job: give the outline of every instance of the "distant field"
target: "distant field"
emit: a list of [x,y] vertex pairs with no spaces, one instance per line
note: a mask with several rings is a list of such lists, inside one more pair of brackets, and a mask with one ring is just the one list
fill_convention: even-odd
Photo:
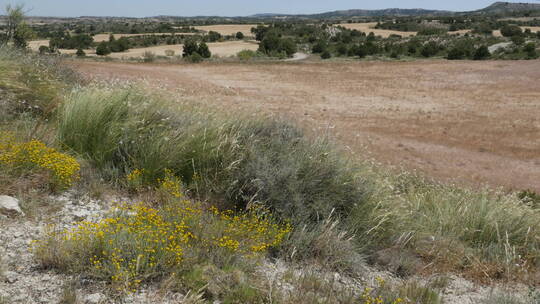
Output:
[[237,32],[241,32],[245,35],[248,36],[252,36],[251,29],[252,28],[257,26],[257,24],[232,24],[228,25],[219,25],[199,26],[195,26],[196,29],[204,31],[214,31],[219,33],[223,35],[233,35],[237,33]]
[[[232,56],[243,50],[258,50],[258,44],[253,41],[227,41],[225,42],[207,43],[213,55],[224,57]],[[165,45],[142,48],[134,48],[125,52],[109,54],[109,57],[116,58],[132,58],[142,57],[145,52],[149,51],[159,56],[165,56],[165,50],[174,50],[176,55],[181,55],[183,51],[183,46],[179,44],[177,45]],[[30,41],[29,46],[32,50],[37,51],[41,45],[49,46],[49,40],[37,40],[35,41]],[[76,50],[59,49],[60,53],[65,54],[75,54]],[[96,56],[95,50],[85,50],[87,56]],[[95,35],[100,39],[105,37],[102,36],[107,36],[107,41],[109,36],[104,34],[102,35]]]
[[[114,34],[115,39],[118,39],[122,37],[134,37],[141,36],[154,35],[158,36],[167,35],[173,35],[169,33],[143,33],[141,34]],[[110,34],[98,34],[93,37],[95,42],[109,41]],[[197,33],[176,33],[176,35],[194,35]]]
[[418,61],[411,62],[335,62],[291,64],[228,64],[208,63],[197,65],[135,64],[87,62],[75,62],[82,73],[102,80],[108,77],[127,79],[148,78],[150,85],[163,86],[182,93],[185,98],[217,104],[225,109],[245,108],[250,111],[276,113],[298,120],[317,133],[331,132],[350,150],[363,156],[367,153],[379,161],[422,171],[437,179],[464,182],[474,185],[486,183],[507,188],[540,190],[540,143],[537,138],[540,133],[540,88],[537,83],[540,78],[540,60],[522,61]]
[[408,32],[389,30],[380,29],[376,29],[374,28],[377,23],[375,22],[372,22],[368,23],[349,23],[339,24],[342,26],[349,29],[355,29],[367,33],[372,32],[376,35],[382,36],[382,37],[386,38],[393,34],[400,35],[404,37],[415,36],[417,32]]
[[[225,57],[234,55],[243,50],[258,50],[258,44],[253,42],[235,41],[228,41],[226,42],[207,43],[213,55],[218,56]],[[125,52],[117,53],[113,53],[108,56],[115,58],[119,58],[142,57],[144,53],[148,51],[160,56],[165,56],[165,50],[174,50],[176,55],[181,55],[183,51],[183,47],[180,43],[179,45],[165,45],[152,47],[142,48],[134,48],[129,50]]]

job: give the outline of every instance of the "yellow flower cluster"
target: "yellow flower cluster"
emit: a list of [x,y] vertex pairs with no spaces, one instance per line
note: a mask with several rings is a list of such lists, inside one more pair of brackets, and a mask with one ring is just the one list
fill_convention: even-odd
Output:
[[0,163],[13,168],[26,169],[31,169],[38,168],[50,172],[53,178],[53,185],[62,189],[69,188],[79,177],[80,165],[74,158],[66,154],[59,152],[52,148],[48,147],[43,143],[37,140],[33,140],[21,143],[17,142],[12,134],[6,133],[0,133]]
[[158,179],[159,190],[160,189],[176,198],[180,198],[183,197],[182,189],[180,180],[173,174],[171,170],[167,169],[165,169],[165,177],[162,179]]
[[[363,292],[361,296],[362,302],[363,300],[362,304],[397,304],[404,303],[404,300],[401,298],[397,298],[389,301],[385,301],[381,295],[378,295],[377,290],[372,288],[366,287]],[[385,283],[384,279],[377,277],[376,280],[378,284],[379,289],[384,287]]]
[[290,226],[282,226],[274,223],[268,218],[263,218],[252,212],[233,216],[231,212],[220,212],[215,209],[207,210],[201,204],[186,200],[181,200],[158,209],[148,207],[143,203],[121,206],[109,217],[97,223],[82,222],[74,229],[61,232],[50,232],[48,238],[35,244],[34,251],[46,250],[50,239],[60,240],[66,256],[84,256],[87,271],[114,284],[119,291],[135,291],[143,280],[157,274],[164,274],[181,265],[190,264],[190,259],[197,258],[197,252],[204,251],[209,252],[223,249],[230,254],[255,255],[270,247],[278,245],[290,230]]
[[143,176],[144,170],[145,169],[135,169],[126,176],[127,180],[131,182],[138,180]]

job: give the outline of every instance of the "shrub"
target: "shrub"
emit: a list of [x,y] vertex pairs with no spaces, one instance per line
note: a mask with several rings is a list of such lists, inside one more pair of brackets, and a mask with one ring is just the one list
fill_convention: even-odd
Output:
[[144,62],[151,62],[155,61],[156,56],[155,53],[154,53],[150,51],[145,51],[142,56]]
[[62,190],[68,188],[78,179],[80,167],[79,163],[71,156],[61,153],[54,149],[46,146],[45,144],[37,140],[21,143],[17,142],[12,134],[6,133],[0,133],[0,166],[11,171],[21,171],[26,172],[34,170],[39,170],[50,174],[51,178],[49,184],[53,190]]
[[448,51],[447,59],[450,60],[457,60],[465,58],[465,54],[464,50],[458,47],[453,47],[455,48],[450,49],[449,53]]
[[476,60],[483,60],[489,58],[491,55],[487,46],[483,45],[485,46],[481,46],[477,49],[476,50],[473,56],[473,59]]
[[39,53],[42,54],[49,53],[50,51],[49,47],[43,45],[39,47]]
[[328,59],[332,57],[331,53],[327,50],[326,49],[323,53],[322,51],[321,58],[324,59]]
[[422,47],[421,51],[421,55],[424,57],[431,57],[435,55],[439,52],[439,46],[436,42],[432,41],[430,41]]
[[86,56],[86,53],[82,50],[84,49],[79,48],[76,53],[77,58],[78,57],[82,57]]
[[203,263],[226,267],[247,256],[253,258],[265,254],[268,249],[279,245],[290,229],[290,226],[277,224],[267,211],[255,208],[243,213],[221,212],[214,208],[205,208],[203,204],[173,197],[172,201],[158,208],[153,208],[143,203],[132,205],[122,205],[106,218],[96,223],[83,222],[72,230],[50,231],[43,240],[36,243],[34,249],[36,257],[44,267],[53,267],[69,273],[84,275],[111,283],[120,292],[136,290],[142,281],[149,281],[184,272],[195,265]]
[[111,52],[111,51],[107,42],[104,41],[99,44],[98,45],[96,49],[96,54],[100,56],[105,56],[110,54]]
[[511,37],[511,41],[516,45],[521,45],[525,43],[525,37],[524,37],[520,35],[516,35]]
[[244,39],[244,34],[241,32],[237,32],[235,36],[236,38],[236,39],[240,40]]
[[199,63],[203,61],[204,61],[204,59],[198,52],[194,52],[189,56],[186,57],[186,59],[188,62],[195,63]]
[[186,40],[183,46],[183,57],[188,57],[197,52],[199,47],[198,48],[197,42],[191,39],[187,39],[189,40]]
[[257,54],[255,51],[249,50],[243,50],[237,53],[237,57],[241,60],[246,61],[253,59],[252,58],[257,56]]
[[522,30],[519,26],[513,25],[505,25],[500,29],[501,33],[504,37],[508,37],[519,36],[523,34]]
[[205,58],[209,58],[211,57],[211,53],[209,49],[207,44],[203,42],[199,44],[197,53],[202,57]]

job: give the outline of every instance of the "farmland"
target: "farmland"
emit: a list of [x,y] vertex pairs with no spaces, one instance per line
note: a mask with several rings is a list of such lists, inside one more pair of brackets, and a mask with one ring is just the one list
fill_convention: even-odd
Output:
[[200,99],[223,108],[239,108],[250,112],[260,110],[292,118],[319,132],[330,132],[360,157],[370,156],[382,162],[419,170],[425,174],[450,182],[472,185],[488,184],[493,187],[503,186],[509,189],[540,189],[540,143],[537,139],[540,132],[538,117],[540,113],[540,89],[537,84],[540,74],[540,61],[526,62],[485,62],[472,64],[467,62],[419,62],[395,63],[372,62],[360,63],[316,63],[269,65],[207,64],[196,66],[143,65],[91,63],[73,63],[86,76],[97,78],[144,79],[154,86],[165,86],[192,100]]

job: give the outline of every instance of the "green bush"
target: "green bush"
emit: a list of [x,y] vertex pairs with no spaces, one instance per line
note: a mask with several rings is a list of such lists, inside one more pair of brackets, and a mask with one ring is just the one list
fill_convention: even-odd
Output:
[[243,50],[237,53],[237,57],[241,60],[246,61],[250,60],[255,57],[257,56],[257,52],[250,50]]
[[477,49],[476,50],[473,56],[473,59],[476,60],[481,60],[488,59],[491,55],[487,46],[483,45],[485,46],[481,46]]
[[510,37],[522,35],[523,31],[522,30],[519,26],[513,25],[505,25],[500,29],[501,33],[504,37]]
[[331,54],[328,50],[324,50],[326,51],[322,52],[321,57],[323,59],[329,59],[333,56]]
[[96,50],[96,54],[100,56],[105,56],[110,54],[111,52],[111,51],[107,42],[103,41],[97,46]]

